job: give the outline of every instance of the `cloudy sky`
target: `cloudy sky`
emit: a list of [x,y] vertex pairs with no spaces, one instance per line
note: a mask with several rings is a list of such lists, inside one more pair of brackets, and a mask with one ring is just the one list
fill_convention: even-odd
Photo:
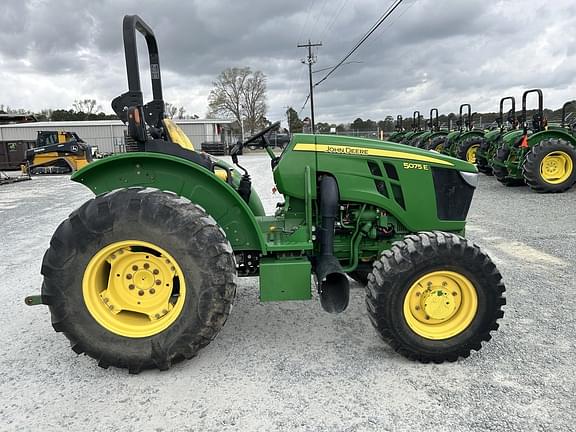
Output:
[[[220,71],[231,66],[246,66],[263,71],[268,79],[269,120],[283,119],[286,105],[300,111],[308,93],[307,67],[301,63],[306,51],[296,45],[310,39],[324,43],[317,51],[316,69],[328,67],[338,62],[393,2],[389,0],[188,0],[169,1],[120,0],[0,0],[0,104],[35,110],[59,107],[71,108],[75,99],[94,98],[110,113],[109,100],[126,90],[120,23],[124,14],[138,14],[152,26],[158,39],[166,100],[185,107],[189,114],[205,115],[211,83]],[[396,11],[349,60],[354,62],[342,67],[315,90],[316,121],[349,122],[358,116],[378,120],[388,115],[408,115],[415,109],[425,112],[436,106],[443,112],[455,111],[460,103],[470,102],[474,111],[495,111],[500,97],[508,95],[520,95],[523,89],[537,87],[544,89],[546,107],[557,108],[565,101],[576,97],[576,0],[539,1],[533,0],[405,0]],[[320,72],[314,74],[316,81],[324,75]],[[308,115],[308,105],[301,115]]]

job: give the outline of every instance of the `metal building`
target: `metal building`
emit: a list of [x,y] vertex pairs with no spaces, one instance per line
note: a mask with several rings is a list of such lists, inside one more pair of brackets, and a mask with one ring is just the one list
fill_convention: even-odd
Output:
[[[99,120],[95,121],[71,121],[49,122],[38,122],[0,125],[0,141],[15,140],[35,140],[38,131],[68,131],[75,132],[90,145],[98,147],[99,152],[104,153],[120,152],[124,151],[124,137],[126,126],[119,120]],[[199,119],[195,120],[174,120],[191,140],[195,147],[199,150],[201,142],[223,142],[230,145],[232,139],[230,127],[231,121],[220,119]]]

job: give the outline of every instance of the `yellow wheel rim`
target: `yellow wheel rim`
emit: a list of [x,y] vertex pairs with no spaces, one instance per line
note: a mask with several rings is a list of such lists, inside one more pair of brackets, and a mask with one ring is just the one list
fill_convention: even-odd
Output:
[[477,151],[479,147],[479,144],[476,144],[469,147],[466,153],[466,160],[470,163],[475,164],[476,162],[476,157]]
[[466,330],[476,316],[478,305],[476,289],[470,280],[461,274],[450,271],[435,271],[420,277],[409,289],[404,299],[403,312],[406,322],[413,332],[426,339],[439,340],[447,339],[455,336]]
[[443,151],[444,147],[444,145],[442,144],[438,144],[435,148],[434,150],[440,153]]
[[573,162],[571,156],[562,151],[553,151],[545,156],[540,163],[540,171],[542,179],[549,184],[560,184],[566,181],[573,173]]
[[173,324],[182,311],[186,293],[184,274],[175,259],[162,248],[145,241],[129,240],[113,243],[103,248],[94,255],[85,269],[82,285],[84,302],[93,318],[103,327],[113,333],[132,338],[141,338],[158,334]]

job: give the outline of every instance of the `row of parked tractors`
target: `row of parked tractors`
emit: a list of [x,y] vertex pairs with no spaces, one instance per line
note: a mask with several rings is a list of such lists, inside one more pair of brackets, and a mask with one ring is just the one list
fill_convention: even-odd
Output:
[[[497,180],[507,186],[517,186],[526,184],[534,191],[543,193],[567,191],[576,183],[576,119],[572,116],[573,112],[568,113],[569,108],[576,108],[576,100],[564,103],[560,122],[549,124],[544,114],[543,101],[543,92],[539,89],[525,91],[522,97],[522,113],[517,117],[515,97],[509,96],[501,99],[499,105],[499,116],[494,125],[485,130],[474,127],[474,116],[470,104],[461,104],[455,128],[450,127],[453,119],[449,116],[448,125],[440,125],[437,108],[430,109],[430,116],[426,126],[422,128],[420,111],[414,112],[411,128],[405,129],[402,116],[397,116],[395,132],[387,140],[450,155],[476,164],[479,171],[488,175],[494,175]],[[530,122],[527,117],[527,100],[530,95],[536,95],[538,106]]]

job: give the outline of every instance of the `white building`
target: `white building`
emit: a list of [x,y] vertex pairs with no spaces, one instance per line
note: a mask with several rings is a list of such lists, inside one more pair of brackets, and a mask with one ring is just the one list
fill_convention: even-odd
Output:
[[[0,141],[15,140],[35,140],[38,131],[67,131],[74,132],[90,145],[98,147],[99,152],[103,153],[118,152],[124,151],[124,134],[127,127],[119,120],[98,120],[94,121],[71,121],[49,122],[38,122],[0,125]],[[174,120],[191,140],[195,147],[199,150],[201,142],[221,142],[230,143],[232,138],[230,127],[231,121],[219,119],[199,119],[195,120]]]

